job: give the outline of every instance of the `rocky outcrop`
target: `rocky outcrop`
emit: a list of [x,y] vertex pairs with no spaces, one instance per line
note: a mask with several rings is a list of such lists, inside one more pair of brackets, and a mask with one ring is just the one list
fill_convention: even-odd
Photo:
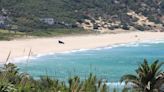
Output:
[[133,11],[130,11],[126,14],[132,17],[132,18],[136,18],[139,19],[135,22],[133,23],[136,25],[138,25],[144,27],[143,31],[144,30],[149,31],[157,31],[158,32],[163,31],[163,27],[164,28],[162,24],[157,24],[153,22],[152,22],[148,19],[149,18],[142,15],[143,14],[138,14]]
[[111,31],[115,29],[117,29],[121,27],[121,23],[122,22],[118,21],[109,22],[109,20],[102,19],[100,16],[98,19],[93,20],[85,19],[84,21],[78,22],[77,23],[78,27],[82,27],[84,29],[88,31],[95,31],[103,33],[106,32]]

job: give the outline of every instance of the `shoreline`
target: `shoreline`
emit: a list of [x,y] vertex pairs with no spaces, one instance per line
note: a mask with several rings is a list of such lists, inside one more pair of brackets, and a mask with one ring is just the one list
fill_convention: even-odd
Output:
[[[131,43],[134,42],[138,42],[148,40],[153,40],[164,39],[164,33],[160,32],[130,32],[128,33],[109,34],[90,35],[74,36],[59,37],[45,38],[28,39],[24,39],[9,41],[0,41],[0,52],[1,50],[0,57],[0,63],[5,63],[5,61],[10,51],[11,51],[10,61],[11,61],[17,58],[26,57],[26,59],[31,49],[32,52],[30,57],[35,57],[40,55],[43,56],[51,54],[66,52],[76,51],[79,50],[84,49],[91,50],[89,49],[108,47],[114,45]],[[58,44],[58,40],[61,40],[65,42],[65,44]]]
[[[160,40],[157,39],[152,41],[155,41],[153,42],[149,40],[142,41],[138,42],[139,41],[135,42],[126,43],[114,44],[109,46],[99,47],[88,49],[82,49],[84,48],[80,49],[76,49],[68,51],[59,52],[55,52],[41,53],[36,55],[30,56],[28,59],[28,56],[18,57],[14,58],[11,60],[9,60],[9,62],[14,63],[19,63],[21,62],[19,61],[23,61],[22,63],[27,63],[25,62],[24,61],[29,61],[28,62],[31,60],[46,56],[58,54],[66,54],[79,52],[92,51],[90,50],[97,51],[105,49],[110,49],[120,47],[135,47],[140,46],[137,44],[145,43],[143,44],[148,43],[153,43],[151,44],[160,43],[164,43],[164,39],[158,39]],[[148,45],[144,45],[142,46],[146,46]]]
[[[66,54],[79,52],[92,51],[90,50],[97,51],[105,49],[110,49],[120,47],[135,47],[140,46],[137,44],[141,44],[144,43],[144,44],[148,43],[149,45],[149,43],[153,44],[160,43],[164,43],[164,39],[157,39],[152,41],[155,41],[153,42],[149,40],[141,41],[137,42],[139,41],[135,42],[124,43],[114,44],[109,46],[99,47],[87,49],[82,49],[84,48],[79,49],[75,49],[68,51],[58,52],[54,52],[42,53],[35,55],[29,57],[29,59],[28,56],[18,57],[15,58],[9,61],[9,62],[14,63],[20,63],[20,61],[22,61],[24,62],[22,63],[27,63],[25,62],[24,61],[28,61],[29,62],[31,60],[46,56],[58,54]],[[147,45],[142,45],[145,46],[149,46]],[[27,60],[28,58],[29,60]]]

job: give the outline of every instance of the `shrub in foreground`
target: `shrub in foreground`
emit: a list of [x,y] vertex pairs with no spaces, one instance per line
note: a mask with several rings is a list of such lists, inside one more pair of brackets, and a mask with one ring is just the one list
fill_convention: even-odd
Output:
[[136,75],[132,75],[132,74],[125,75],[121,78],[121,82],[124,81],[126,82],[124,83],[133,83],[133,87],[140,92],[163,92],[160,90],[160,86],[161,88],[163,84],[164,86],[164,76],[161,70],[160,69],[164,63],[164,62],[160,63],[159,62],[158,60],[154,61],[151,65],[149,65],[147,60],[144,60],[144,63],[139,65],[138,69],[136,71]]
[[[97,80],[96,76],[90,74],[87,79],[83,80],[82,80],[77,76],[71,78],[66,82],[60,81],[56,79],[53,79],[47,76],[39,77],[41,78],[37,80],[30,76],[29,74],[25,73],[19,73],[19,69],[14,64],[10,63],[6,64],[4,64],[4,66],[0,68],[0,92],[108,92],[110,91],[109,88],[106,83],[108,81]],[[164,85],[164,72],[163,74],[161,70],[160,72],[160,67],[164,64],[159,62],[158,60],[154,62],[150,65],[148,64],[147,60],[144,60],[144,63],[139,65],[138,69],[136,71],[136,75],[130,75],[132,74],[125,75],[121,78],[121,82],[125,81],[125,83],[132,83],[132,89],[130,89],[126,87],[121,91],[124,92],[162,92],[164,91],[160,90],[162,85]],[[118,92],[117,88],[112,91],[114,92]]]

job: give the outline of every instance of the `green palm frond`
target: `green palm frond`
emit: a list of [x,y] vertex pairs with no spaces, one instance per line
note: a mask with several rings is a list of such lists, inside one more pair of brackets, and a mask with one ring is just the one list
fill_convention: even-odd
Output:
[[149,65],[147,60],[145,59],[142,65],[141,63],[136,71],[136,74],[138,75],[133,75],[127,74],[129,75],[125,75],[121,78],[121,82],[124,81],[126,82],[124,83],[128,83],[130,82],[138,86],[138,88],[142,88],[142,90],[147,90],[151,92],[155,87],[156,84],[158,84],[157,81],[157,77],[160,73],[161,74],[162,71],[160,69],[164,63],[164,62],[160,63],[159,64],[159,60],[154,61],[153,63]]
[[138,86],[139,80],[139,79],[136,75],[132,75],[128,74],[129,75],[125,75],[121,77],[120,82],[121,82],[125,81],[126,85],[128,82],[133,82],[137,83]]

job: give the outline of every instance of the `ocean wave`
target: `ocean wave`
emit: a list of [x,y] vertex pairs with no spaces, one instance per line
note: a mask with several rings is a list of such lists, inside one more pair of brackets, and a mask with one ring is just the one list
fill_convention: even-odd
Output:
[[148,47],[152,45],[150,45],[141,45],[144,47]]
[[50,53],[38,54],[34,57],[38,57],[37,58],[49,55],[51,55],[56,54],[51,52]]
[[164,39],[157,39],[153,40],[148,40],[140,41],[140,43],[141,43],[154,44],[164,43]]
[[11,59],[9,59],[8,63],[25,63],[31,60],[37,59],[39,57],[35,56],[29,56],[31,57],[27,56],[22,56],[24,57],[19,57]]
[[123,46],[126,47],[137,47],[141,45],[138,43],[130,43]]
[[91,50],[101,50],[106,48],[104,47],[100,47],[102,48],[97,48]]
[[139,41],[127,43],[128,44],[123,44],[111,45],[112,48],[123,47],[136,47],[141,46],[145,47],[152,46],[149,44],[157,44],[164,43],[164,40],[162,39],[158,39],[154,40],[149,40]]
[[57,54],[67,54],[71,53],[82,52],[90,50],[91,49],[78,49],[80,50],[76,50],[66,51],[60,52]]
[[72,53],[86,51],[90,49],[80,49],[78,50],[66,51],[57,53],[53,52],[46,53],[40,54],[39,54],[32,56],[28,57],[28,56],[19,57],[12,59],[9,60],[9,62],[14,63],[21,63],[32,60],[37,59],[41,57],[53,55],[58,54],[67,54]]
[[111,88],[109,89],[116,89],[114,88],[121,90],[118,92],[122,92],[122,89],[125,88],[133,88],[134,84],[132,83],[128,83],[126,84],[125,82],[119,83],[121,82],[109,82],[105,84],[109,87]]
[[18,57],[13,59],[9,59],[9,61],[7,62],[14,63],[19,63],[23,61],[26,61],[28,58],[28,56],[23,56],[25,57]]
[[125,83],[115,82],[109,82],[105,84],[108,86],[113,87],[118,87],[119,85],[119,87],[127,85]]

